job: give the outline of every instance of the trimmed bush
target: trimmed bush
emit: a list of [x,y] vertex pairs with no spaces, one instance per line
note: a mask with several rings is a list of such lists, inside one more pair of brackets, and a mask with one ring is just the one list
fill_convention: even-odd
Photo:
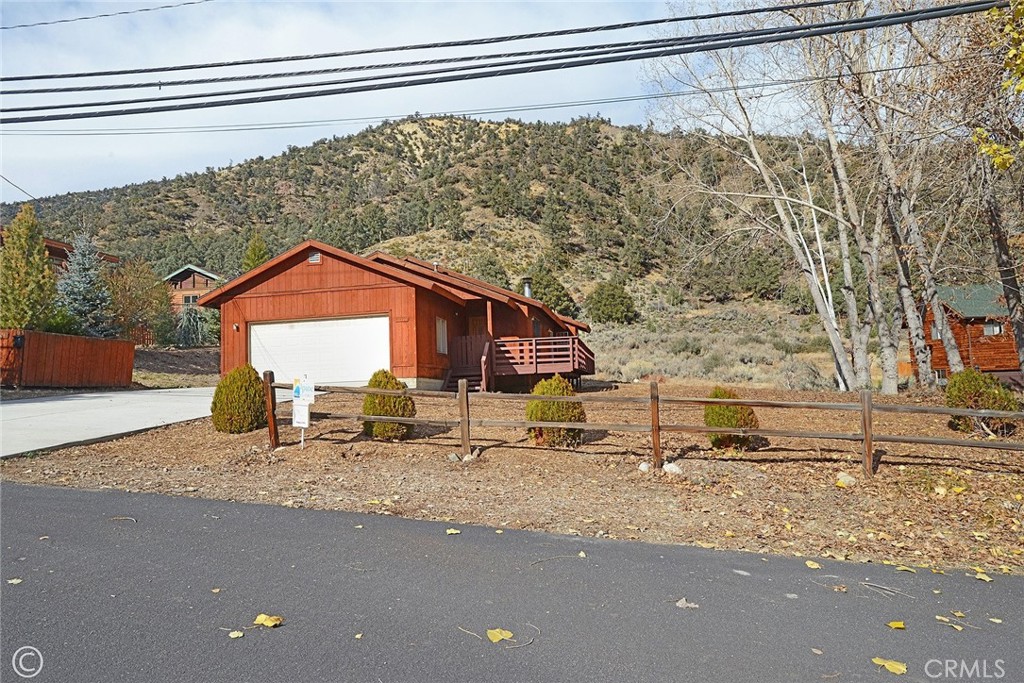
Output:
[[597,323],[616,323],[627,324],[635,322],[640,319],[634,300],[621,282],[605,282],[598,285],[590,296],[585,300],[585,306],[593,321]]
[[[1021,403],[1009,389],[1000,383],[997,378],[973,369],[968,369],[950,376],[945,392],[947,407],[980,410],[1015,411],[1021,410]],[[1005,435],[1013,431],[1017,426],[1016,422],[1007,419],[954,416],[950,421],[951,428],[963,432],[989,432],[1000,435]]]
[[[362,411],[365,416],[384,416],[410,418],[416,415],[415,403],[411,397],[367,394],[364,399]],[[413,426],[408,424],[385,422],[363,422],[363,433],[376,439],[385,440],[401,440],[406,438],[413,432]],[[373,388],[391,390],[404,390],[409,387],[387,370],[381,369],[374,373],[367,386]]]
[[[582,403],[574,401],[528,401],[526,408],[526,421],[547,422],[586,422],[586,415]],[[576,446],[582,442],[582,430],[565,428],[538,428],[529,428],[530,435],[535,445],[564,446]],[[556,373],[554,377],[538,382],[532,391],[532,395],[555,396],[574,396],[575,392],[570,382]]]
[[250,432],[267,425],[267,419],[263,387],[261,379],[251,364],[245,364],[229,372],[217,385],[211,406],[213,424],[216,431],[228,433],[241,433]]
[[[756,429],[760,425],[752,408],[746,406],[724,405],[706,405],[704,411],[704,422],[706,426],[739,429]],[[729,434],[708,433],[712,447],[719,449],[734,448],[738,450],[743,450],[748,447],[751,441],[751,437]],[[708,398],[717,399],[739,399],[738,394],[733,390],[722,387],[714,387]]]

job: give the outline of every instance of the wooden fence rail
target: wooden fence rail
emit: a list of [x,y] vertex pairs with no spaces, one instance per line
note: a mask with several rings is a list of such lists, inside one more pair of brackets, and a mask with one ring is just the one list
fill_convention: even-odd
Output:
[[[567,397],[493,393],[469,393],[467,381],[463,378],[456,393],[420,390],[394,390],[316,385],[314,391],[328,393],[391,395],[447,399],[457,404],[459,418],[450,420],[418,418],[405,418],[319,412],[311,412],[311,419],[349,419],[367,422],[390,422],[403,424],[441,426],[449,429],[459,426],[463,456],[471,453],[471,428],[563,428],[590,431],[651,433],[654,468],[659,468],[664,464],[660,438],[663,433],[710,433],[858,442],[862,443],[862,466],[867,477],[873,476],[877,464],[874,443],[896,443],[964,447],[1024,452],[1024,443],[990,440],[951,439],[936,437],[875,434],[873,417],[875,412],[886,413],[932,414],[1009,419],[1024,423],[1024,412],[974,410],[937,407],[874,404],[871,391],[861,391],[858,403],[789,402],[750,399],[660,398],[658,383],[651,382],[650,397],[620,397],[586,394]],[[666,424],[661,422],[661,405],[728,405],[769,408],[825,410],[860,413],[860,431],[856,433],[820,432],[770,429],[733,429],[685,424]],[[587,403],[607,403],[650,408],[649,422],[617,424],[478,419],[471,417],[472,405],[483,401],[557,401]],[[273,372],[263,373],[271,446],[280,447],[276,419],[275,389],[292,389],[292,385],[274,382]]]

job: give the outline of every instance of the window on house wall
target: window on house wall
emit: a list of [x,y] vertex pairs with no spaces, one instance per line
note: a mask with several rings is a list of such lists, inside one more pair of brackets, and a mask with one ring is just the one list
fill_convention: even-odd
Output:
[[996,322],[985,322],[983,329],[983,334],[986,336],[992,336],[1001,335],[1003,332],[1003,327],[1002,323]]
[[940,339],[940,335],[937,326],[933,323],[931,326],[931,340],[935,341]]
[[321,253],[317,251],[313,251],[315,252],[310,253],[308,257],[308,264],[321,264]]
[[182,301],[183,305],[186,307],[191,307],[196,305],[199,297],[198,295],[184,295]]
[[541,324],[539,320],[535,318],[532,318],[532,336],[535,338],[541,337],[542,332],[541,328]]
[[435,318],[436,338],[436,348],[438,353],[447,355],[448,351],[448,335],[447,320],[439,317]]
[[944,383],[948,378],[947,371],[944,369],[934,369],[933,372],[936,380],[940,382],[940,383]]

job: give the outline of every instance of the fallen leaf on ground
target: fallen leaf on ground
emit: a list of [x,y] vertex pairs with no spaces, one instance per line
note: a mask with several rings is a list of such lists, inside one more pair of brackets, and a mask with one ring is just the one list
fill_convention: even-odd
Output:
[[503,534],[503,530],[499,529],[498,529],[494,531],[496,532],[494,533],[499,534]]
[[901,621],[892,621],[887,624],[891,629],[898,630],[905,630],[905,622]]
[[988,620],[993,623],[998,624],[1002,624],[1003,620],[999,618],[989,618]]
[[362,639],[363,635],[362,633],[358,633],[354,635],[355,639]]
[[965,617],[965,613],[958,611],[951,610],[950,612],[954,617],[961,618],[961,619]]
[[934,574],[945,574],[945,572],[941,570],[934,568],[932,568],[931,571]]
[[8,585],[9,584],[16,585],[22,583],[24,579],[18,578],[12,578],[7,580]]
[[813,653],[817,655],[822,655],[823,651],[817,648],[811,648],[812,653]]
[[240,638],[244,637],[244,632],[236,630],[235,631],[231,631],[228,635],[229,638],[234,639]]
[[974,577],[975,578],[981,580],[985,582],[992,582],[992,579],[986,573],[982,572],[978,572]]
[[958,624],[948,623],[946,625],[951,627],[958,631],[962,631],[964,627]]
[[578,556],[582,558],[586,558],[587,557],[585,552],[584,551],[580,551],[578,555]]
[[876,657],[871,660],[872,662],[877,665],[885,668],[892,673],[897,675],[901,675],[907,673],[907,668],[906,664],[901,662]]
[[272,628],[279,626],[284,622],[283,618],[279,616],[273,616],[261,613],[254,620],[254,625],[260,625]]
[[805,564],[808,568],[815,569],[820,569],[821,565],[818,563],[812,560],[807,560],[806,562],[805,560]]
[[497,643],[503,640],[511,640],[514,634],[507,630],[498,628],[500,629],[488,629],[486,633],[489,640],[493,643]]
[[913,573],[916,573],[916,569],[903,565],[901,565],[896,567],[896,571],[901,571]]
[[677,607],[687,609],[695,609],[700,608],[698,604],[690,602],[684,597],[675,603]]
[[212,593],[216,594],[220,592],[222,590],[219,588],[212,588],[211,591]]
[[935,618],[939,621],[944,623],[948,623],[950,622],[950,618],[940,615],[936,615]]
[[447,535],[456,535],[461,533],[462,532],[458,529],[453,528],[449,528],[445,531]]

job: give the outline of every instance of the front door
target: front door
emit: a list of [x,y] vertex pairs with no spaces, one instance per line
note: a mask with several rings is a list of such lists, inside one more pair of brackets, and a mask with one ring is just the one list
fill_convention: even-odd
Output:
[[487,335],[488,333],[486,321],[486,316],[470,316],[468,319],[468,336],[480,336]]

